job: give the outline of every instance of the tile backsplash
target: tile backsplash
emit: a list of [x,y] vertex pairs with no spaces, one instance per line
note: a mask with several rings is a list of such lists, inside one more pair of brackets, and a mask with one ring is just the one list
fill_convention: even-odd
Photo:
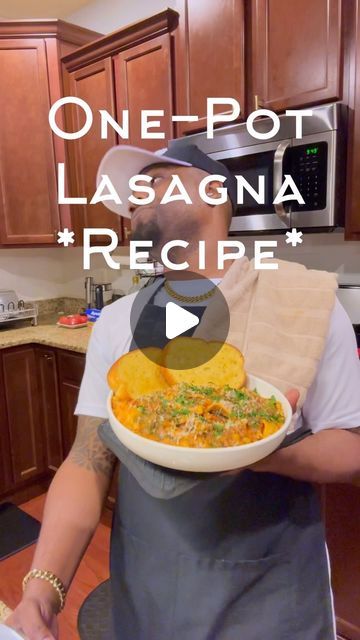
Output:
[[84,298],[79,298],[62,297],[56,298],[34,300],[37,306],[39,317],[67,314],[73,314],[78,313],[84,309]]
[[[102,256],[92,255],[90,271],[84,271],[82,265],[82,248],[12,248],[0,250],[0,289],[14,289],[20,298],[27,300],[43,300],[65,298],[83,299],[85,295],[84,286],[84,278],[89,275],[93,276],[96,283],[111,282],[114,289],[127,293],[131,285],[133,273],[128,267],[122,265],[119,271],[109,269]],[[249,258],[253,257],[253,240],[277,240],[278,246],[273,250],[276,258],[300,262],[311,268],[335,271],[339,274],[339,283],[360,283],[360,242],[345,242],[342,232],[336,232],[325,234],[304,234],[302,244],[295,248],[285,244],[285,235],[236,238],[243,241]],[[123,247],[115,253],[120,256],[128,256],[128,248]]]
[[[25,300],[45,300],[64,297],[79,298],[85,298],[84,280],[86,276],[93,276],[96,283],[111,282],[114,289],[118,289],[126,293],[131,285],[132,274],[128,267],[121,266],[120,272],[109,269],[101,256],[97,255],[92,256],[90,272],[82,269],[82,248],[10,248],[8,249],[0,249],[0,289],[14,289],[19,297]],[[117,252],[121,256],[122,249]]]

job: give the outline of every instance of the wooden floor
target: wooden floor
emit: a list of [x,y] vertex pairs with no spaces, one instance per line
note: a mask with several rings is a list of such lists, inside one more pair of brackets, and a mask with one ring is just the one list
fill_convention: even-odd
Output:
[[[76,621],[79,609],[86,596],[100,583],[109,577],[109,560],[110,528],[100,523],[80,565],[68,594],[65,609],[59,616],[60,640],[79,640]],[[21,582],[23,577],[29,569],[33,554],[35,544],[0,562],[0,599],[13,609],[21,597]],[[45,498],[45,494],[24,504],[20,505],[23,510],[41,521]]]

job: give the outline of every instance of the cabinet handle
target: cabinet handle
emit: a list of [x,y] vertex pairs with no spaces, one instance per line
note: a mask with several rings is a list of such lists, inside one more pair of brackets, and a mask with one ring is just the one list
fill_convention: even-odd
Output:
[[256,94],[254,96],[254,110],[256,111],[262,108],[263,108],[262,100],[258,97],[260,96]]
[[125,239],[129,239],[131,237],[132,231],[132,230],[125,226],[124,229],[124,231]]
[[53,359],[53,355],[48,354],[44,354],[43,358],[44,357],[46,360],[51,360]]

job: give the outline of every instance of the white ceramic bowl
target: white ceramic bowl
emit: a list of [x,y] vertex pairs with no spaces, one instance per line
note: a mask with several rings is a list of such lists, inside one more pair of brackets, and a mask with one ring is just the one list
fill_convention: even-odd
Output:
[[281,402],[285,417],[285,421],[278,431],[262,440],[253,443],[230,447],[208,448],[194,448],[170,445],[146,438],[135,433],[120,423],[113,413],[111,404],[112,392],[108,395],[108,412],[110,424],[115,434],[127,448],[142,458],[159,465],[178,470],[194,472],[221,472],[248,466],[271,454],[281,443],[285,437],[291,421],[292,409],[286,397],[274,386],[252,375],[248,375],[246,386],[250,389],[256,389],[261,396],[268,397],[273,396]]

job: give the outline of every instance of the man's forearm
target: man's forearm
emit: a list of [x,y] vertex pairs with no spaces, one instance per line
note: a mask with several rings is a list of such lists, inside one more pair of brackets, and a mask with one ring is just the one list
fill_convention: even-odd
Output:
[[[97,438],[97,427],[101,420],[94,418],[80,418],[77,436],[73,447],[68,457],[60,467],[51,484],[47,496],[41,530],[31,568],[48,570],[56,574],[68,589],[76,570],[100,519],[102,507],[108,488],[113,468],[113,458]],[[30,580],[26,589],[27,596],[54,598],[53,588],[42,580]]]
[[103,499],[92,473],[78,467],[66,460],[57,473],[48,491],[40,536],[31,567],[49,570],[56,574],[62,581],[66,587],[68,587],[100,518]]
[[333,429],[327,429],[311,436],[295,444],[277,451],[249,468],[259,472],[270,472],[291,477],[295,479],[319,483],[336,482],[354,482],[360,480],[360,435],[349,430]]

